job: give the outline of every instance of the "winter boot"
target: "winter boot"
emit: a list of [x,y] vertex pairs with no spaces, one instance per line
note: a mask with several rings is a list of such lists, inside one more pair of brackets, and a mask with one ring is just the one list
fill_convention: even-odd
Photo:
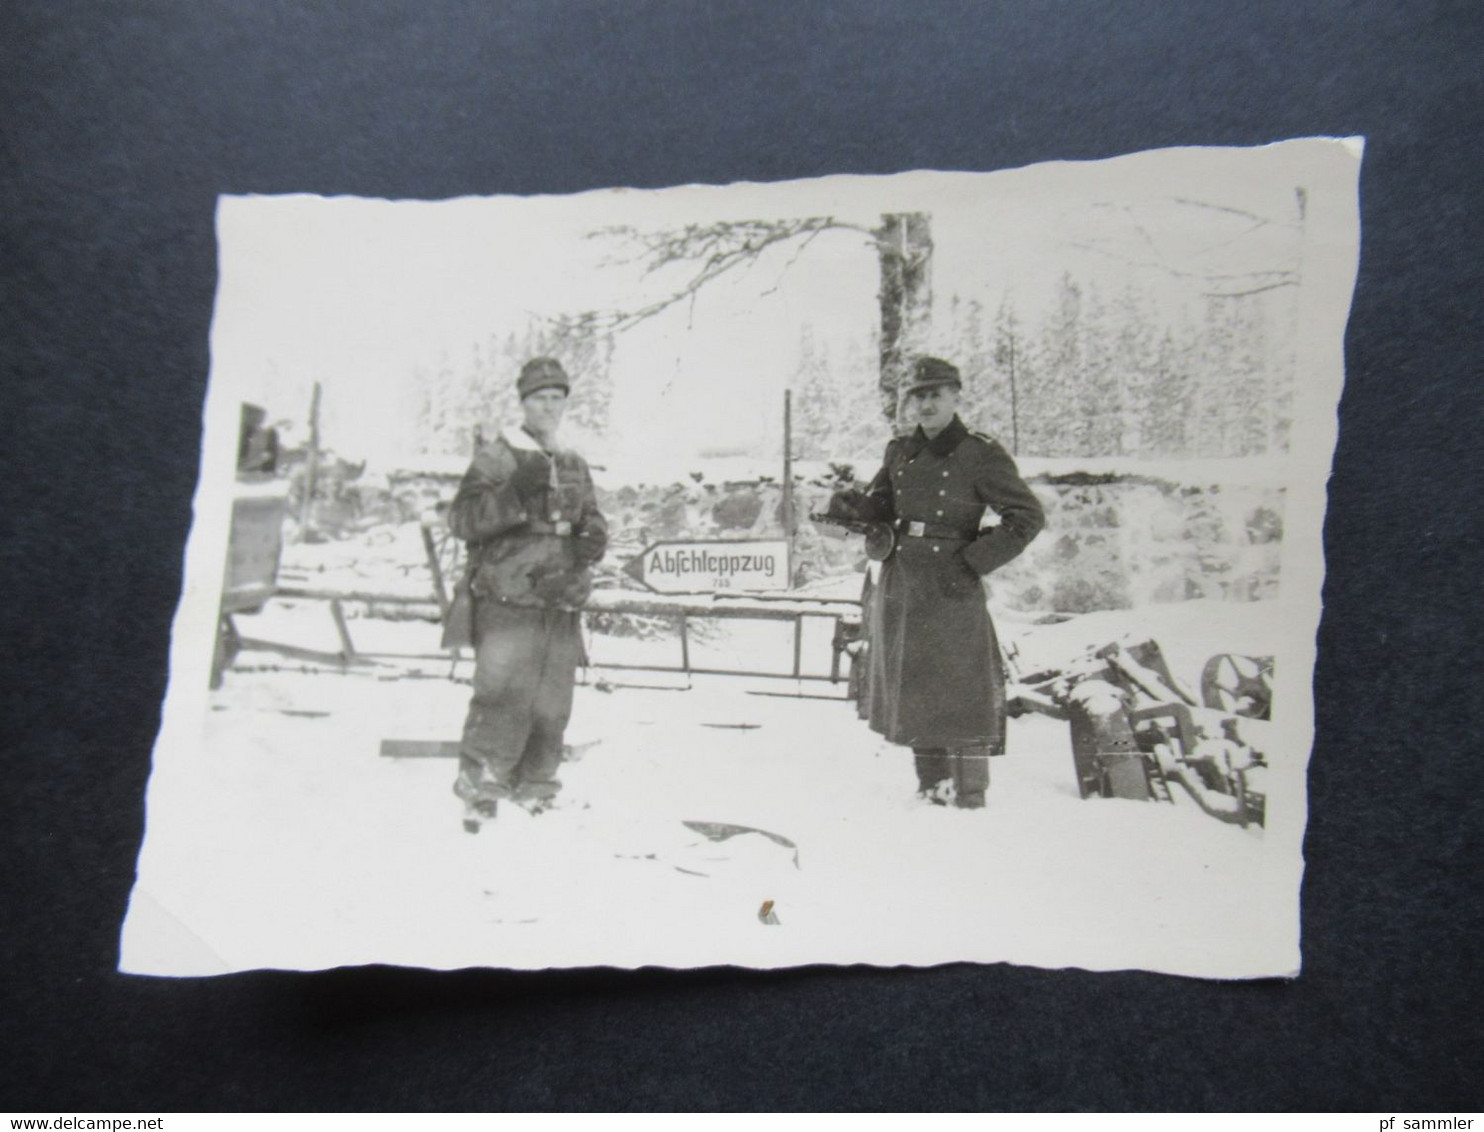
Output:
[[953,782],[947,778],[929,787],[920,788],[917,792],[917,798],[924,803],[936,806],[947,806],[956,802]]
[[919,785],[917,793],[918,798],[931,804],[943,806],[949,804],[953,797],[952,770],[952,760],[950,752],[943,748],[913,747],[915,768]]
[[983,747],[965,747],[954,750],[952,754],[952,776],[955,788],[954,805],[959,808],[974,809],[984,808],[986,792],[990,782],[988,752]]
[[497,804],[494,799],[482,799],[466,802],[465,815],[463,819],[463,827],[466,833],[477,834],[480,830],[484,822],[492,820],[496,817]]

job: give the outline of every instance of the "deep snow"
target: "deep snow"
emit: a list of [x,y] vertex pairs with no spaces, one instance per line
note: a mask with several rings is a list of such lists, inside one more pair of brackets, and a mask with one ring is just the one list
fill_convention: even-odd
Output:
[[[594,670],[578,693],[568,741],[584,753],[563,767],[563,806],[535,817],[509,805],[475,837],[462,831],[451,758],[384,758],[382,739],[456,739],[467,700],[468,661],[384,661],[342,673],[250,650],[212,697],[197,760],[175,767],[152,794],[148,867],[125,938],[126,967],[149,970],[156,954],[199,973],[264,966],[307,968],[374,962],[435,966],[799,964],[817,962],[932,963],[967,959],[1095,968],[1141,967],[1221,977],[1280,973],[1297,968],[1297,860],[1277,851],[1261,831],[1216,822],[1176,789],[1174,804],[1078,797],[1066,725],[1039,716],[1012,721],[1008,755],[995,760],[987,809],[957,812],[917,801],[910,752],[887,745],[857,720],[852,703],[751,693],[843,695],[842,685]],[[1193,683],[1207,654],[1257,647],[1274,611],[1263,606],[1198,603],[1036,627],[1002,618],[1002,631],[1026,653],[1063,655],[1131,629],[1159,638],[1179,676]],[[323,603],[273,603],[263,615],[238,620],[244,635],[333,649],[335,628]],[[359,648],[436,653],[435,626],[359,619],[350,623]],[[709,644],[731,660],[785,667],[789,658],[750,626],[719,624]],[[728,823],[769,831],[797,845],[796,853],[757,833],[714,843],[684,822]],[[595,656],[612,647],[675,658],[674,642],[593,641]],[[805,667],[827,666],[827,637],[810,639]],[[777,925],[759,919],[763,902],[773,901]]]

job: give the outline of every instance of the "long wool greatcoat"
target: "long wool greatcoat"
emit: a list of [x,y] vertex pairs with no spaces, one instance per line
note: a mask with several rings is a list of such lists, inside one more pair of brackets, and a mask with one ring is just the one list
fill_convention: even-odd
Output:
[[[857,504],[861,518],[892,523],[898,530],[897,548],[885,562],[866,613],[870,643],[866,707],[870,726],[892,742],[917,747],[985,747],[992,754],[1003,753],[1005,732],[1005,684],[1002,662],[981,579],[1017,556],[1045,525],[1044,512],[1004,448],[991,438],[969,431],[957,417],[930,441],[922,431],[889,442],[881,469]],[[912,521],[924,523],[928,538],[909,534]],[[987,510],[998,517],[998,524],[980,529]]]

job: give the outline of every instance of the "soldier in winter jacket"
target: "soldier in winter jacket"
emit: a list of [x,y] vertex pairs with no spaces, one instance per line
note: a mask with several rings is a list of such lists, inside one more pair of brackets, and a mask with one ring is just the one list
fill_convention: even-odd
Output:
[[591,568],[605,553],[608,527],[597,506],[590,474],[582,456],[556,446],[555,435],[565,409],[571,381],[559,363],[549,357],[527,361],[517,383],[524,423],[508,428],[476,454],[452,505],[449,522],[453,533],[469,545],[468,584],[473,599],[474,691],[463,733],[455,791],[466,805],[465,828],[473,832],[495,814],[498,799],[511,799],[537,812],[550,804],[560,787],[556,775],[572,705],[575,670],[582,657],[579,611],[591,590]]
[[[1008,453],[995,440],[967,429],[956,413],[962,383],[957,368],[940,358],[919,358],[906,394],[919,414],[916,432],[889,442],[881,469],[865,491],[838,492],[831,502],[831,513],[844,518],[891,523],[897,545],[885,563],[864,615],[870,644],[865,705],[870,726],[892,742],[913,747],[920,794],[929,801],[969,808],[983,807],[989,780],[988,757],[1005,753],[1006,702],[1002,662],[981,579],[1017,556],[1044,526],[1044,512]],[[982,525],[987,514],[998,519],[994,526]]]

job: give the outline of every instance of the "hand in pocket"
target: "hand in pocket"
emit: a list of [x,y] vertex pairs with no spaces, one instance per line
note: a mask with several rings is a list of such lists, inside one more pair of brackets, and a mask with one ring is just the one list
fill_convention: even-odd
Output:
[[954,597],[963,597],[982,592],[981,577],[965,560],[961,554],[954,554],[945,562],[940,578],[941,589],[945,596]]

